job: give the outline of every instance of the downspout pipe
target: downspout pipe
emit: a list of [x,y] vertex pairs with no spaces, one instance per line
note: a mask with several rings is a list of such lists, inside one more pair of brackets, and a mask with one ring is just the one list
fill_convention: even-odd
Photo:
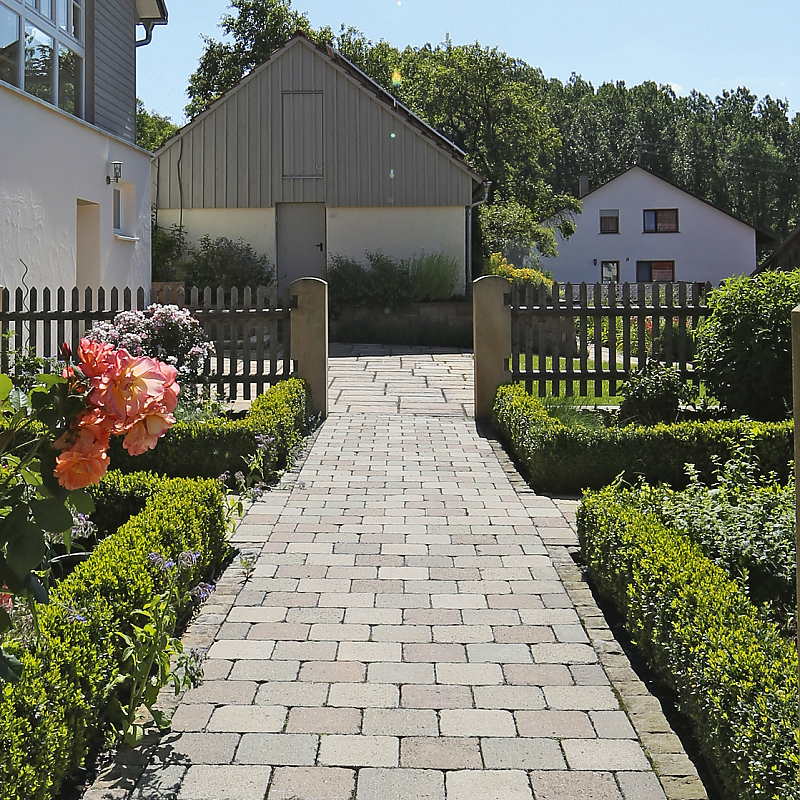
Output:
[[473,244],[472,235],[473,209],[487,202],[492,182],[488,180],[484,180],[480,186],[483,190],[483,197],[467,207],[467,256],[465,270],[465,293],[469,296],[472,292],[472,262]]
[[145,28],[145,37],[140,40],[136,40],[135,44],[136,48],[148,45],[152,40],[153,31],[156,21],[154,20],[147,20],[140,23]]

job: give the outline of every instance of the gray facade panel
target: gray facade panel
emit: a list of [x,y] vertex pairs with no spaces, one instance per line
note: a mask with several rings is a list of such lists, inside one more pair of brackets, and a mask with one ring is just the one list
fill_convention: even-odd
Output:
[[[184,157],[193,161],[183,169],[184,208],[244,208],[271,207],[280,202],[320,202],[339,207],[384,206],[465,206],[471,203],[474,178],[459,162],[306,41],[299,39],[246,78],[222,100],[185,128],[157,157],[175,163],[171,155],[184,139],[202,146],[184,147]],[[175,207],[178,199],[171,185],[158,193],[161,207]],[[160,181],[171,184],[172,175],[168,179],[162,166]],[[202,174],[202,186],[186,191]]]
[[135,32],[135,0],[94,0],[94,99],[93,106],[94,124],[114,134],[130,141],[135,142],[136,77]]

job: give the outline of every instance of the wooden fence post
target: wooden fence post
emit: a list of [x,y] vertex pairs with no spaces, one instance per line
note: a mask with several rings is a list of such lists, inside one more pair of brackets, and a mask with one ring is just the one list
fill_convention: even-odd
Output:
[[292,282],[290,286],[291,304],[290,332],[291,342],[291,355],[296,365],[296,376],[305,380],[311,391],[311,412],[326,418],[328,410],[328,283],[318,278],[302,278]]
[[[796,485],[800,485],[800,427],[797,422],[800,418],[800,305],[792,310],[792,361],[793,383],[793,412],[795,477]],[[796,495],[796,553],[800,554],[800,495]],[[800,559],[796,558],[797,563],[796,567],[797,603],[798,619],[800,619]],[[798,626],[797,641],[800,649],[800,626]],[[800,667],[797,678],[800,684]],[[800,706],[798,712],[798,721],[800,721]]]
[[481,277],[473,282],[473,326],[475,419],[490,418],[498,386],[511,381],[509,366],[511,355],[511,317],[510,302],[511,284],[506,278],[490,275]]

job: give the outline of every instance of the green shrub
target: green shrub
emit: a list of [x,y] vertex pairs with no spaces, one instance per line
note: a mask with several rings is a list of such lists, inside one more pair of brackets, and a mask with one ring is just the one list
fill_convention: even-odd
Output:
[[414,302],[445,300],[451,297],[459,279],[460,267],[457,259],[438,252],[427,254],[423,251],[420,255],[415,255],[408,261],[408,268],[411,285],[411,297]]
[[286,467],[294,450],[300,443],[307,423],[308,391],[304,382],[298,379],[290,379],[278,383],[253,401],[246,417],[240,420],[217,419],[193,422],[178,422],[160,439],[157,447],[140,456],[130,457],[117,440],[113,442],[110,452],[112,467],[127,472],[145,470],[170,476],[182,476],[217,477],[226,470],[232,473],[245,469],[244,456],[254,456],[260,448],[264,450],[266,470],[274,472]]
[[143,607],[154,593],[163,589],[165,575],[148,562],[148,553],[156,551],[174,559],[184,550],[198,551],[201,557],[193,569],[185,574],[182,589],[186,590],[226,557],[226,502],[219,482],[212,480],[158,479],[113,475],[106,480],[107,496],[125,499],[127,494],[141,497],[147,483],[154,489],[142,511],[96,547],[92,555],[51,591],[51,603],[39,608],[42,642],[35,650],[16,649],[24,667],[20,682],[0,684],[0,800],[48,800],[56,796],[63,781],[82,765],[88,753],[103,741],[104,710],[111,699],[106,690],[114,681],[124,660],[118,637],[111,634],[129,629],[132,612]]
[[784,800],[800,797],[798,782],[797,680],[798,666],[796,645],[782,637],[776,626],[765,620],[730,576],[704,556],[699,546],[675,531],[669,530],[655,517],[628,506],[612,486],[584,497],[578,512],[578,532],[586,563],[599,592],[617,607],[636,646],[656,673],[676,692],[680,709],[691,721],[704,755],[714,766],[726,787],[727,795],[738,800]]
[[677,489],[687,485],[686,463],[694,464],[702,481],[712,480],[716,470],[715,456],[727,462],[734,442],[751,433],[762,474],[774,473],[784,482],[789,474],[788,464],[793,456],[793,428],[791,422],[765,423],[745,420],[727,421],[687,422],[649,427],[629,425],[621,428],[568,427],[548,416],[541,400],[526,394],[522,386],[508,385],[499,388],[493,411],[493,421],[496,429],[511,446],[532,486],[543,491],[579,493],[583,489],[604,487],[621,474],[631,483],[642,477],[653,483],[665,482]]
[[339,254],[330,255],[325,277],[329,286],[329,307],[334,318],[338,317],[344,307],[355,307],[386,309],[395,309],[409,303],[445,299],[451,296],[459,277],[459,266],[457,261],[441,253],[419,254],[408,260],[397,260],[379,251],[366,253],[366,264],[352,257]]
[[791,310],[800,303],[800,273],[766,272],[755,276],[731,278],[712,293],[710,300],[712,314],[703,320],[697,330],[695,363],[712,394],[731,410],[762,420],[785,419],[792,406]]
[[187,286],[196,286],[200,288],[222,286],[226,291],[235,286],[240,289],[244,287],[270,286],[274,281],[275,272],[268,256],[257,253],[251,245],[241,240],[233,241],[225,237],[212,238],[206,234],[200,240],[197,246],[190,249],[188,259],[182,269]]
[[632,421],[650,425],[660,422],[669,423],[676,422],[681,401],[688,402],[691,398],[691,393],[681,380],[680,371],[675,367],[668,367],[656,361],[648,360],[644,367],[632,371],[630,377],[622,386],[620,390],[623,398],[619,411],[619,418],[621,423]]
[[152,281],[181,281],[184,268],[183,262],[186,252],[186,234],[184,228],[178,224],[174,224],[167,229],[161,227],[156,224],[156,216],[153,212],[151,228],[151,249]]

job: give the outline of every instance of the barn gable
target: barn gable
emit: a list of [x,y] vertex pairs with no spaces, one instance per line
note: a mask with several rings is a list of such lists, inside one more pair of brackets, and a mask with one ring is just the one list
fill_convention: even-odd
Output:
[[460,158],[460,151],[410,113],[336,53],[323,51],[299,34],[172,138],[154,156],[155,199],[158,209],[267,208],[279,203],[316,202],[338,207],[470,206],[475,187],[483,180]]

